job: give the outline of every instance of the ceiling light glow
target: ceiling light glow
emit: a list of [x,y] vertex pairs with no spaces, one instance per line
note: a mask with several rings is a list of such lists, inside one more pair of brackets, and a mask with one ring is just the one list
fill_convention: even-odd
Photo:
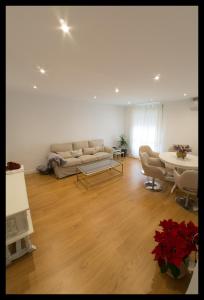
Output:
[[39,66],[37,67],[39,71],[41,74],[45,74],[46,72],[47,71]]
[[158,74],[154,77],[155,78],[153,79],[158,81],[160,78],[160,74]]
[[115,92],[118,93],[119,93],[119,89],[117,88],[115,88]]
[[42,74],[45,74],[46,71],[45,70],[41,68],[40,71]]
[[63,19],[58,20],[60,21],[61,26],[59,27],[64,33],[68,33],[70,30],[70,28]]
[[185,94],[184,92],[184,96],[187,96],[186,92]]
[[33,89],[37,89],[37,86],[35,85],[33,85]]
[[94,96],[93,99],[96,99],[96,96]]
[[130,103],[132,102],[128,101],[128,105],[132,104]]

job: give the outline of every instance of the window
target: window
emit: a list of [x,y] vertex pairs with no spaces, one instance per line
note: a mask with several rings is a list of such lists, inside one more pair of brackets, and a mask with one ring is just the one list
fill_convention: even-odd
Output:
[[162,119],[163,109],[161,104],[145,104],[143,105],[138,105],[133,108],[130,112],[129,136],[130,140],[130,151],[133,156],[139,156],[139,147],[142,145],[148,145],[155,151],[162,151],[162,134],[163,136],[162,127]]

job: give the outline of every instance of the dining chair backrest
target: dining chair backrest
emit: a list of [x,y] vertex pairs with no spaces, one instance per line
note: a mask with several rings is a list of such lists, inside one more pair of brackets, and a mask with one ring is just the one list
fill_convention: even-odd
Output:
[[166,171],[165,168],[161,167],[162,166],[151,165],[149,162],[150,157],[149,157],[148,153],[144,152],[143,151],[140,155],[142,167],[146,176],[150,176],[150,177],[159,179],[164,180],[165,180]]
[[197,193],[198,185],[198,171],[192,170],[187,170],[182,173],[183,174],[178,174],[176,170],[174,170],[174,173],[175,183],[181,190],[185,192],[189,192],[195,194]]
[[145,171],[149,170],[148,169],[148,164],[149,166],[148,162],[149,156],[147,152],[142,152],[141,151],[140,156],[142,167],[144,171],[146,173]]
[[144,152],[148,153],[149,156],[151,156],[152,152],[152,148],[151,150],[150,146],[146,145],[142,145],[141,147],[140,145],[139,152],[139,153],[143,153]]

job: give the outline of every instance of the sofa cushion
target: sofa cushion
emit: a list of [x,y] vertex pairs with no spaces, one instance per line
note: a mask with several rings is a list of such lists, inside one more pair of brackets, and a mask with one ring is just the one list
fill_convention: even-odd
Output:
[[110,158],[112,155],[110,153],[104,152],[96,152],[98,153],[94,154],[94,157],[98,158],[96,159],[99,160],[107,158]]
[[88,146],[89,144],[88,148],[89,147],[104,146],[104,140],[102,139],[98,139],[94,140],[88,141]]
[[62,152],[69,151],[73,150],[72,145],[72,143],[62,143],[60,144],[52,144],[50,148],[51,152]]
[[62,156],[62,157],[66,159],[67,158],[71,158],[72,156],[71,151],[67,151],[63,152],[58,152],[56,153]]
[[71,151],[71,153],[72,157],[76,158],[82,156],[83,154],[82,149],[77,149],[79,150],[75,150]]
[[88,148],[84,148],[83,151],[84,155],[92,155],[96,153],[97,152],[95,147],[92,147]]
[[99,152],[106,152],[104,150],[104,146],[96,146],[95,149],[96,149],[96,153]]
[[89,147],[88,142],[89,141],[80,141],[78,142],[74,142],[72,143],[73,147],[73,150],[76,150],[84,148],[88,148]]
[[86,163],[94,161],[98,160],[96,159],[98,158],[94,156],[96,155],[82,155],[80,158],[82,163]]
[[82,162],[80,158],[72,158],[74,157],[66,159],[65,158],[66,162],[66,163],[63,167],[73,166],[82,164]]

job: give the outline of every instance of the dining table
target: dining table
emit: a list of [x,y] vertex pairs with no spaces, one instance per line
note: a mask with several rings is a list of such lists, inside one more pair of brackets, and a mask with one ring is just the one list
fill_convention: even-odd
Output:
[[[176,152],[161,152],[159,155],[160,160],[165,163],[165,165],[172,169],[181,169],[182,171],[189,170],[198,170],[198,156],[188,152],[185,158],[177,157],[177,156]],[[173,185],[171,192],[172,194],[176,186],[174,183],[174,187]]]

